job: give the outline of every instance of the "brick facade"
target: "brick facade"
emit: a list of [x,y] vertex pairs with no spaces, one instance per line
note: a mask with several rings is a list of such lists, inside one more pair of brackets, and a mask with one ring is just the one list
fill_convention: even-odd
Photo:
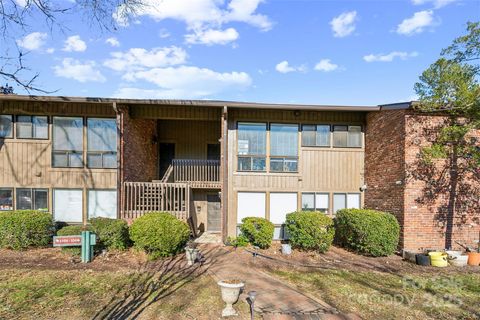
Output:
[[[449,247],[458,248],[456,240],[474,247],[474,240],[478,240],[480,229],[479,219],[480,215],[480,182],[471,174],[459,174],[455,180],[455,173],[449,160],[439,160],[431,165],[426,165],[418,158],[422,148],[430,145],[442,124],[446,119],[440,116],[432,116],[420,115],[408,110],[385,110],[380,112],[370,113],[367,118],[365,167],[365,180],[368,187],[365,197],[365,207],[390,212],[396,216],[402,227],[400,247],[407,250],[438,249]],[[476,138],[480,137],[479,132],[475,132]],[[455,213],[452,217],[453,207],[455,207]]]

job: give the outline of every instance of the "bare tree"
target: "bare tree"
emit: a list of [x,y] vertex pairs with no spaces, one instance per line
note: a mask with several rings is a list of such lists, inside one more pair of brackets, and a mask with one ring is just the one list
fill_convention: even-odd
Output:
[[70,15],[80,15],[93,28],[97,28],[108,32],[116,29],[116,20],[126,21],[144,6],[144,0],[77,0],[72,3],[66,1],[42,0],[0,0],[0,78],[24,89],[28,92],[34,91],[48,93],[47,89],[35,86],[35,81],[39,77],[39,73],[25,62],[25,58],[28,53],[18,46],[16,40],[24,36],[31,31],[31,23],[40,21],[50,32],[56,29],[64,31],[66,27],[61,19]]

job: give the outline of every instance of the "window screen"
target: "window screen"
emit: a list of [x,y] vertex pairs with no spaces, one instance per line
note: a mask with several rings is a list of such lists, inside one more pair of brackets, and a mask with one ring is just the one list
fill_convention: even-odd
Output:
[[32,189],[16,189],[16,206],[17,210],[31,210],[33,205]]
[[53,117],[53,167],[83,167],[83,119],[80,117]]
[[261,192],[238,192],[237,197],[237,223],[240,224],[242,219],[246,217],[260,217],[265,218],[265,212],[266,198],[265,193]]
[[48,189],[39,189],[21,188],[17,188],[16,191],[16,210],[31,210],[48,211]]
[[44,139],[48,139],[48,117],[44,116],[17,116],[16,131],[17,138],[23,138]]
[[347,208],[346,207],[346,194],[334,194],[333,203],[333,210],[335,214],[338,210],[339,210]]
[[116,119],[87,119],[87,166],[90,168],[117,168],[117,136]]
[[330,146],[330,125],[302,125],[302,146],[321,146],[326,147]]
[[270,129],[270,171],[279,172],[294,172],[298,171],[298,125],[294,124],[271,124]]
[[237,152],[238,150],[238,171],[266,171],[266,123],[238,123]]
[[53,203],[54,219],[57,221],[79,223],[83,222],[83,214],[82,216],[83,208],[82,206],[83,202],[83,193],[81,189],[55,189],[54,192],[54,205]]
[[313,193],[302,193],[302,210],[307,210],[311,211],[315,210],[315,194]]
[[275,224],[281,224],[285,223],[286,214],[297,211],[297,193],[270,193],[270,221]]
[[0,189],[0,211],[8,211],[13,210],[13,189],[9,189],[3,188],[4,189]]
[[11,115],[0,115],[0,138],[11,138],[13,137],[13,133],[12,117]]
[[317,193],[315,197],[315,206],[317,211],[321,211],[322,212],[327,213],[329,209],[329,194],[323,193]]
[[347,208],[352,208],[359,209],[360,207],[360,194],[356,193],[352,193],[354,194],[347,194]]
[[114,219],[117,218],[117,192],[113,190],[89,190],[88,195],[88,214],[89,218],[102,217],[110,218]]

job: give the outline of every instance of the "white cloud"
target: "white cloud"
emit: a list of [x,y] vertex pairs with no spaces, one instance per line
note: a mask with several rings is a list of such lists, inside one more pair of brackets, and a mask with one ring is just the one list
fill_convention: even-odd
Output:
[[113,37],[112,37],[105,39],[105,43],[106,43],[112,46],[113,47],[119,47],[120,45],[120,43],[117,38]]
[[[178,20],[184,22],[188,31],[195,33],[204,32],[207,30],[216,31],[222,30],[222,25],[233,22],[242,22],[256,27],[266,32],[272,28],[272,23],[267,16],[256,12],[260,4],[264,0],[231,0],[226,3],[222,0],[165,0],[161,1],[155,0],[145,0],[143,4],[136,13],[139,16],[147,16],[157,21],[168,19]],[[114,16],[120,25],[128,25],[128,21],[124,21],[122,11],[126,7],[120,6],[118,11]],[[198,40],[191,43],[213,44],[211,42]],[[231,30],[228,33],[228,39],[235,37]],[[193,36],[190,33],[186,38]],[[222,44],[226,40],[218,42]]]
[[304,72],[306,71],[306,67],[304,65],[298,66],[290,66],[288,61],[284,60],[276,65],[275,70],[281,73],[300,72]]
[[46,52],[50,54],[54,53],[55,52],[55,48],[51,47],[47,49],[46,48]]
[[403,20],[397,27],[397,33],[405,35],[412,35],[418,33],[420,33],[424,31],[426,27],[432,26],[434,23],[433,14],[433,10],[425,10],[423,11],[415,12],[413,16],[409,18]]
[[418,56],[418,53],[414,51],[409,53],[407,52],[394,51],[388,54],[370,54],[363,57],[363,59],[367,62],[390,62],[397,58],[402,59],[400,60],[405,60],[409,58]]
[[77,60],[70,58],[64,58],[61,65],[54,66],[53,68],[56,76],[75,80],[83,83],[86,82],[105,82],[106,79],[101,73],[98,69],[96,63],[93,61],[86,61],[83,63]]
[[211,29],[202,31],[203,30],[194,31],[194,34],[187,34],[185,37],[186,42],[192,44],[203,44],[207,45],[220,44],[224,45],[229,43],[238,39],[239,35],[237,31],[233,28],[229,28],[224,30],[215,30]]
[[449,4],[458,1],[456,0],[412,0],[412,3],[415,5],[422,5],[432,3],[435,9],[436,9],[449,5]]
[[145,68],[151,68],[171,66],[185,63],[187,57],[187,53],[184,49],[174,46],[169,47],[160,47],[149,50],[142,48],[132,48],[125,52],[113,52],[109,54],[113,57],[104,61],[103,65],[116,71],[124,71],[139,70]]
[[315,65],[314,69],[318,71],[328,72],[336,70],[338,67],[338,65],[333,63],[332,63],[330,59],[323,59]]
[[335,37],[344,37],[349,35],[354,32],[355,28],[356,28],[355,23],[357,19],[357,11],[351,11],[349,12],[345,12],[336,17],[331,20],[330,24]]
[[27,35],[20,39],[16,40],[17,44],[22,48],[29,50],[39,50],[45,43],[47,38],[47,34],[45,33],[38,32],[34,32]]
[[178,66],[180,67],[153,68],[148,70],[134,71],[126,73],[122,78],[127,81],[132,82],[143,81],[151,83],[159,87],[156,89],[141,89],[133,87],[128,87],[120,88],[114,95],[120,97],[144,97],[167,98],[200,98],[210,96],[226,90],[244,88],[250,86],[252,81],[249,75],[244,72],[231,72],[221,73],[209,69],[192,66]]
[[65,41],[65,44],[63,50],[63,51],[72,52],[72,51],[81,52],[86,51],[87,47],[86,43],[81,39],[79,35],[69,36]]

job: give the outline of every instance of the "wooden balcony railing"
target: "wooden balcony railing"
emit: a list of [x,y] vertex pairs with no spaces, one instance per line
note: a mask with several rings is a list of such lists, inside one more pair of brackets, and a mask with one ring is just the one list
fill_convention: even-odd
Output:
[[189,185],[184,183],[165,183],[143,182],[124,182],[122,193],[123,197],[122,202],[123,206],[121,213],[123,219],[134,219],[148,212],[157,211],[169,212],[178,218],[185,221],[190,217],[190,212],[191,190]]
[[174,182],[217,184],[220,182],[220,160],[205,160],[183,159],[174,159],[172,162],[173,172],[173,176]]

